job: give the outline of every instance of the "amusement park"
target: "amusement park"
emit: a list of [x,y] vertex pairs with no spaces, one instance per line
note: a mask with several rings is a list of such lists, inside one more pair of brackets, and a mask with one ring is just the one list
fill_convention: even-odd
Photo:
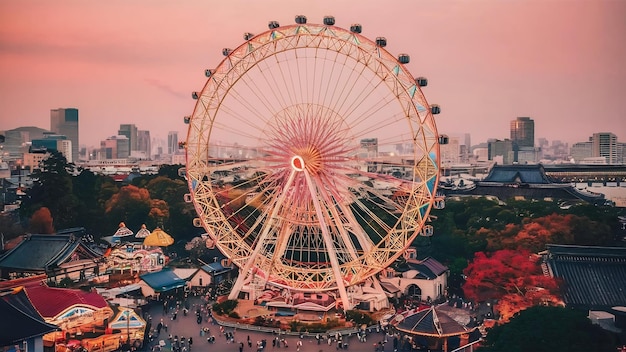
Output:
[[[242,42],[220,50],[224,57],[213,66],[199,68],[203,87],[191,93],[192,111],[182,119],[187,129],[187,139],[178,145],[185,155],[185,165],[176,171],[185,187],[184,202],[193,208],[193,227],[203,232],[185,245],[161,225],[130,228],[128,219],[120,218],[116,232],[97,245],[84,228],[70,228],[51,235],[27,234],[0,255],[0,315],[13,317],[8,321],[0,318],[0,345],[4,351],[91,352],[128,351],[187,352],[201,348],[211,351],[273,351],[281,349],[314,352],[360,349],[379,352],[418,351],[475,351],[498,314],[491,299],[476,304],[449,291],[449,266],[419,251],[417,241],[432,241],[437,211],[446,208],[446,197],[440,188],[440,146],[448,143],[448,136],[438,133],[436,119],[442,108],[427,101],[428,78],[409,73],[410,54],[388,52],[387,38],[363,36],[361,23],[339,26],[331,15],[312,22],[301,14],[291,24],[270,21],[264,31],[243,33]],[[210,253],[201,259],[176,253],[175,246]],[[536,296],[546,305],[561,305],[539,286]]]

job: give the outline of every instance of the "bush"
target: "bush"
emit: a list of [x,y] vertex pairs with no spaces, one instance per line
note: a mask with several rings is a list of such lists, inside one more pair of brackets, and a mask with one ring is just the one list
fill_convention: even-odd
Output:
[[[231,316],[232,313],[236,314],[234,311],[238,304],[238,300],[226,300],[226,301],[219,303],[214,304],[213,306],[213,310],[216,314],[221,315],[226,315]],[[239,318],[238,316],[237,314],[237,318]]]

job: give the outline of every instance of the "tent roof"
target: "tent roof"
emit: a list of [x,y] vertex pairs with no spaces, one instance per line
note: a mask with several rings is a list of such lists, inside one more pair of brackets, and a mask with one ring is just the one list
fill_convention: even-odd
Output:
[[145,238],[143,244],[146,246],[158,246],[165,247],[173,244],[174,240],[171,236],[161,229],[157,227],[152,233]]
[[459,335],[470,332],[473,329],[469,329],[442,312],[438,312],[435,306],[430,307],[432,308],[422,310],[416,313],[406,317],[401,322],[397,323],[396,328],[406,333],[414,335],[433,337],[440,338]]
[[17,289],[0,296],[0,316],[3,316],[0,320],[0,346],[5,346],[27,339],[44,335],[50,332],[58,330],[57,326],[52,324],[46,323],[29,300],[23,289]]

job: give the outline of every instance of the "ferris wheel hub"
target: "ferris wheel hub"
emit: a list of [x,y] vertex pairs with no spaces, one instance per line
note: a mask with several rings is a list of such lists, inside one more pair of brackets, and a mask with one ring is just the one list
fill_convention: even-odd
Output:
[[303,158],[301,156],[297,155],[291,158],[291,164],[292,168],[296,171],[304,171],[305,167],[305,163]]

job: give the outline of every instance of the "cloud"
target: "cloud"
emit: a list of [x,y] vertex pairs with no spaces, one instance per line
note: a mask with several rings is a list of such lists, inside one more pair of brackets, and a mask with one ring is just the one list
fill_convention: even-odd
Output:
[[173,96],[183,99],[187,97],[187,95],[181,92],[176,90],[169,85],[161,81],[157,80],[153,78],[145,78],[144,81],[149,85],[154,87],[161,91]]

